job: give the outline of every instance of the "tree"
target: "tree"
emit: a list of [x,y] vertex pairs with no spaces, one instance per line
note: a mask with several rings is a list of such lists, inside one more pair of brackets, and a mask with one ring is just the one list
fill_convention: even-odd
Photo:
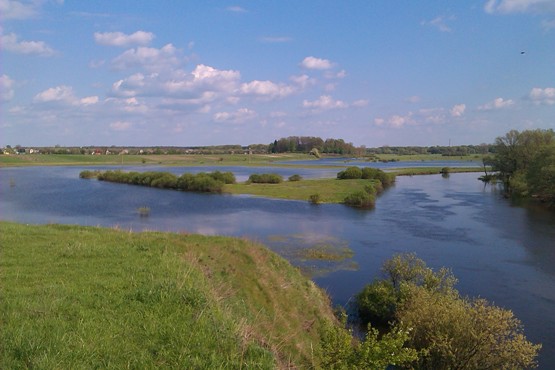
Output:
[[554,207],[555,203],[555,142],[549,146],[547,146],[538,151],[531,163],[527,172],[526,178],[532,195],[536,196],[540,199],[547,202]]
[[369,318],[371,323],[383,324],[384,319],[392,323],[394,328],[409,333],[407,345],[419,352],[419,360],[412,365],[418,369],[511,369],[536,367],[535,359],[541,346],[528,342],[523,333],[523,326],[511,311],[494,306],[482,299],[472,299],[461,297],[455,288],[456,279],[449,269],[444,268],[434,271],[414,254],[397,255],[385,262],[382,269],[384,278],[369,285],[355,298],[361,318]]

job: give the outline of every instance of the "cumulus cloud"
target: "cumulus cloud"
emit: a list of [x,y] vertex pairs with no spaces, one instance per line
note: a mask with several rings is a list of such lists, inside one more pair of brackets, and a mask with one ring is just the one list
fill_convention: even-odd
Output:
[[485,12],[492,14],[493,13],[502,13],[506,14],[515,13],[551,13],[555,12],[555,2],[552,0],[489,0],[485,3],[484,8]]
[[213,117],[214,121],[218,122],[243,123],[247,121],[251,120],[257,117],[257,113],[251,109],[245,108],[241,108],[236,111],[232,112],[221,112],[215,113]]
[[463,115],[466,109],[466,105],[464,104],[459,104],[455,105],[451,108],[450,113],[452,117],[459,117]]
[[124,131],[129,129],[133,126],[132,125],[130,122],[126,121],[117,121],[110,123],[109,128],[115,131]]
[[11,100],[14,96],[14,88],[13,90],[14,81],[8,76],[4,74],[0,76],[0,101],[7,101]]
[[435,28],[441,32],[450,32],[453,30],[446,23],[452,21],[456,18],[453,16],[439,16],[429,21],[422,21],[421,24],[423,26],[430,26]]
[[240,6],[230,6],[226,8],[227,11],[235,13],[246,13],[247,11],[246,9]]
[[492,101],[478,107],[478,110],[484,110],[486,111],[491,110],[495,110],[505,108],[514,105],[514,101],[510,99],[506,100],[502,98],[497,98]]
[[325,70],[330,69],[333,67],[333,63],[330,61],[326,59],[322,59],[311,56],[307,56],[301,63],[301,66],[306,69],[317,70]]
[[285,84],[277,84],[273,82],[269,81],[261,81],[255,80],[248,83],[243,83],[240,88],[240,93],[247,95],[253,95],[262,97],[273,98],[280,98],[285,97],[294,93],[296,88]]
[[260,37],[259,40],[264,43],[285,43],[293,41],[291,37],[283,36],[263,36],[265,37]]
[[331,96],[327,95],[322,95],[317,100],[313,101],[303,100],[303,107],[312,109],[317,110],[323,110],[338,109],[347,108],[348,104],[340,100],[334,100]]
[[17,34],[12,33],[5,35],[0,35],[0,45],[4,50],[20,54],[32,55],[36,55],[40,56],[47,57],[51,56],[55,54],[54,50],[43,41],[19,41]]
[[529,95],[529,99],[531,99],[535,104],[554,105],[555,103],[555,88],[551,87],[546,88],[534,88],[530,91]]
[[157,71],[169,69],[173,68],[179,65],[180,61],[177,55],[177,49],[172,44],[168,44],[159,49],[147,47],[140,47],[127,50],[112,60],[112,65],[115,69],[122,70],[137,67],[141,67],[148,70]]
[[37,15],[38,11],[37,6],[39,5],[35,2],[25,3],[19,1],[9,0],[0,0],[0,12],[5,20],[14,19],[19,19],[19,20],[32,18]]
[[76,97],[71,86],[62,85],[61,86],[53,87],[43,91],[37,94],[34,98],[34,102],[41,103],[60,103],[68,105],[79,105],[86,106],[95,104],[99,102],[98,96],[92,96],[81,98]]
[[121,32],[108,32],[102,33],[98,32],[94,33],[94,38],[96,43],[101,45],[112,46],[125,47],[133,45],[148,45],[154,38],[155,36],[152,32],[139,31],[128,35]]

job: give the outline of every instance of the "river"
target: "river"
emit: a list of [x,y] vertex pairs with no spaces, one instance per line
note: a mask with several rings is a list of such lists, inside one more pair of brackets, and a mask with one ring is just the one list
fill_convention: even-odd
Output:
[[[339,205],[312,205],[307,202],[275,200],[245,196],[195,194],[79,179],[79,172],[93,167],[29,167],[0,169],[0,219],[28,223],[60,223],[115,227],[139,231],[146,230],[179,231],[247,237],[262,242],[304,269],[313,272],[315,282],[328,291],[334,302],[343,305],[367,283],[378,277],[381,264],[395,253],[414,252],[432,268],[449,267],[459,280],[457,287],[462,294],[483,297],[499,306],[512,310],[523,323],[528,339],[544,344],[539,359],[541,369],[555,369],[555,213],[536,206],[517,206],[502,197],[497,190],[476,180],[478,173],[454,174],[445,179],[439,175],[398,177],[396,184],[381,195],[374,210],[362,211]],[[307,178],[334,176],[338,170],[323,169],[203,168],[176,168],[163,168],[177,174],[189,171],[231,170],[241,182],[254,172],[278,172],[284,176],[299,174]],[[354,258],[338,263],[317,263],[296,258],[295,249],[321,245],[346,246],[354,251]],[[144,206],[150,207],[150,217],[139,217],[137,209]],[[125,167],[129,170],[159,170],[153,167]]]

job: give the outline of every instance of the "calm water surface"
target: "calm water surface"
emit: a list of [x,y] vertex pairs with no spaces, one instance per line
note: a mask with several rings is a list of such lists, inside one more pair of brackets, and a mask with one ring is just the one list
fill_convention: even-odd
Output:
[[[367,283],[378,276],[381,264],[395,253],[414,251],[432,267],[448,266],[459,279],[458,289],[463,294],[484,297],[498,305],[512,310],[523,321],[529,340],[544,343],[539,366],[544,369],[555,369],[555,213],[541,208],[513,206],[496,191],[476,180],[477,174],[453,174],[447,179],[437,176],[399,177],[397,183],[379,198],[375,211],[361,211],[338,205],[311,205],[307,202],[273,200],[244,196],[193,194],[79,179],[77,174],[86,167],[0,168],[0,219],[29,223],[59,223],[108,226],[137,230],[185,231],[210,235],[215,234],[247,237],[262,242],[304,268],[317,268],[328,273],[314,276],[314,280],[329,293],[336,304],[344,304]],[[293,250],[317,245],[349,246],[355,254],[352,260],[329,266],[315,265],[295,259]],[[306,178],[334,177],[338,170],[320,169],[273,169],[232,167],[183,169],[163,167],[175,173],[221,170],[234,172],[240,182],[254,172],[277,172],[286,177],[297,173]],[[139,218],[137,207],[150,206],[150,217]],[[128,170],[147,170],[140,166],[124,168]]]

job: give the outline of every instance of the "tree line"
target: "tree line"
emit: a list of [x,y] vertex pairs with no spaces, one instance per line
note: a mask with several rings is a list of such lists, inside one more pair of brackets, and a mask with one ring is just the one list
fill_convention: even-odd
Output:
[[555,132],[551,129],[546,130],[539,129],[535,130],[527,130],[520,132],[515,129],[495,139],[495,156],[484,158],[484,168],[490,165],[495,173],[491,175],[487,173],[481,178],[486,181],[493,179],[499,180],[503,183],[505,190],[508,195],[520,197],[531,197],[541,200],[551,206],[555,206]]
[[286,138],[280,138],[269,144],[268,148],[268,152],[273,153],[297,152],[298,153],[309,153],[315,149],[320,153],[346,155],[361,155],[365,153],[360,151],[365,148],[357,148],[351,142],[346,142],[342,139],[337,139],[329,138],[325,140],[319,137],[303,136],[291,136]]

